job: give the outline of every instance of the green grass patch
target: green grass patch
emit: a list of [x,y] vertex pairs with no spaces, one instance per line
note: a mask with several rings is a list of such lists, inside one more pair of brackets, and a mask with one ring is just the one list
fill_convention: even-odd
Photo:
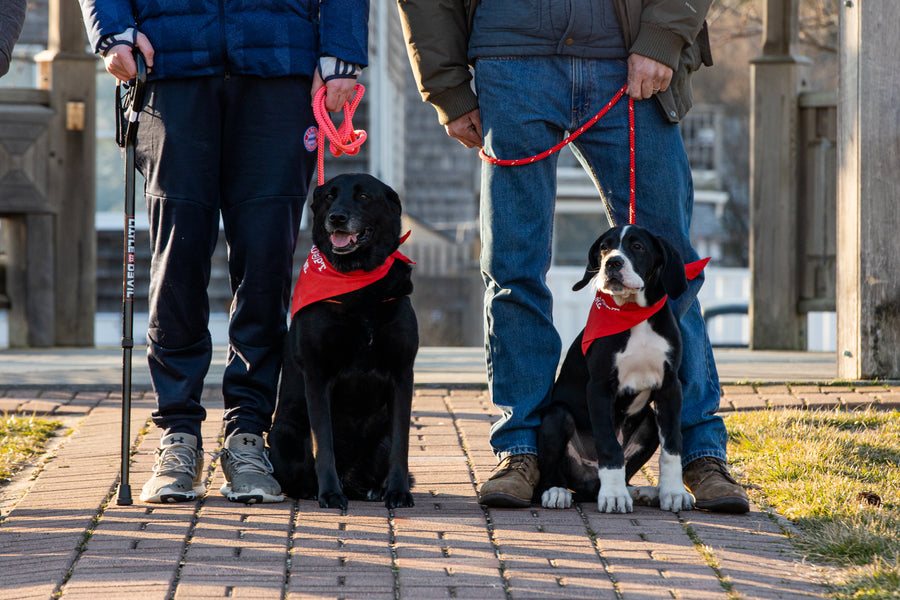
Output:
[[42,451],[47,441],[62,424],[58,421],[35,417],[25,417],[3,414],[0,418],[0,484],[6,483],[15,472],[27,461]]
[[860,599],[871,600],[900,599],[900,412],[870,410],[858,411],[807,411],[793,410],[734,413],[726,418],[730,434],[729,457],[736,470],[764,501],[797,525],[800,532],[793,540],[797,548],[812,560],[833,567],[831,585],[834,597],[841,600]]

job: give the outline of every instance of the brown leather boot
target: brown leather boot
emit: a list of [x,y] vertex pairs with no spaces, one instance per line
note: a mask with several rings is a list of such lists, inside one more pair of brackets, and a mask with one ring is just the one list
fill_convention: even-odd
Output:
[[534,489],[539,480],[539,472],[537,464],[537,456],[532,454],[518,454],[508,456],[501,461],[488,481],[481,486],[479,503],[489,506],[498,507],[526,508],[530,506]]
[[695,508],[716,512],[733,513],[745,513],[749,511],[749,499],[744,489],[730,475],[724,462],[718,458],[710,457],[701,457],[688,464],[683,471],[683,481],[695,498]]

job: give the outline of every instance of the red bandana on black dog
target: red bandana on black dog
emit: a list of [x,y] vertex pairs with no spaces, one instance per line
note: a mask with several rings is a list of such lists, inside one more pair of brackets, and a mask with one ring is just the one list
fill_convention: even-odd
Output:
[[[411,264],[417,264],[397,250],[392,253],[383,264],[370,272],[361,269],[345,273],[336,270],[314,244],[309,255],[302,267],[293,292],[291,312],[292,316],[307,305],[358,290],[383,278],[389,271],[395,260],[399,259]],[[401,245],[409,236],[409,231],[400,240]]]
[[[652,305],[644,307],[632,302],[619,306],[611,296],[602,292],[598,291],[592,304],[582,339],[582,352],[586,353],[593,341],[599,338],[608,336],[623,332],[646,320],[661,309],[668,299],[667,295]],[[685,265],[686,277],[691,280],[699,275],[710,259],[706,258]]]

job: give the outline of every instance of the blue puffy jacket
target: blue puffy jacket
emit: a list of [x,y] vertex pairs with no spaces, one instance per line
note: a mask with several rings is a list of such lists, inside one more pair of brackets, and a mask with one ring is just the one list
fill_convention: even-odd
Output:
[[369,0],[80,0],[89,40],[94,50],[98,52],[105,38],[122,33],[132,26],[147,36],[154,47],[154,64],[150,78],[177,78],[229,74],[274,77],[290,75],[313,75],[318,57],[333,56],[345,62],[367,66],[367,34]]

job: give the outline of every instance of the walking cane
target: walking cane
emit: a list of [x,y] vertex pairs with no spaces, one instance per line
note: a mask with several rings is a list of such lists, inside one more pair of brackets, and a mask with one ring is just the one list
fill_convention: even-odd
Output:
[[137,76],[126,85],[130,88],[123,97],[120,90],[121,84],[116,87],[117,141],[125,150],[125,217],[123,283],[123,333],[122,338],[123,360],[121,437],[121,476],[116,501],[117,505],[132,505],[132,498],[129,476],[131,442],[130,427],[132,372],[133,326],[133,305],[135,285],[135,174],[134,149],[147,78],[146,64],[140,52],[136,51]]

